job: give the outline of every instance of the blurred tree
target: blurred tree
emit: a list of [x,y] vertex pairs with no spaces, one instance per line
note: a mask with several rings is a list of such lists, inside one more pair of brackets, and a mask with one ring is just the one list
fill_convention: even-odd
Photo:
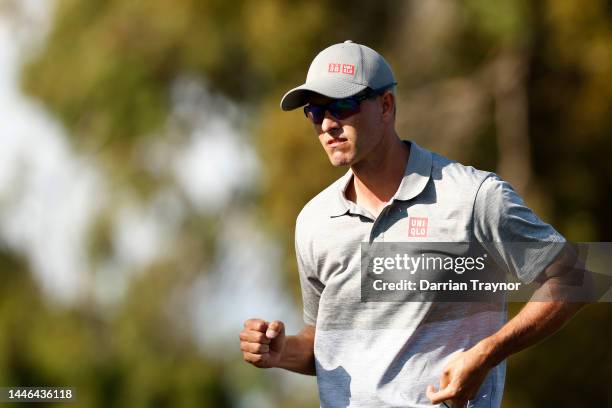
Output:
[[[221,407],[233,406],[235,400],[223,380],[223,367],[202,357],[197,348],[185,333],[168,333],[160,328],[174,326],[166,321],[177,318],[168,313],[162,296],[166,289],[163,279],[146,279],[134,285],[125,306],[117,312],[116,318],[110,321],[102,319],[93,307],[81,305],[78,310],[67,310],[46,304],[33,281],[25,261],[0,249],[0,267],[3,284],[0,288],[0,383],[4,386],[43,386],[72,387],[77,390],[77,407]],[[156,281],[157,287],[150,287]]]
[[[362,12],[369,13],[369,24],[360,24],[357,33],[362,37],[376,37],[374,28],[388,20],[393,13],[390,7],[365,1],[337,2],[244,1],[229,3],[221,1],[119,1],[83,3],[67,0],[58,2],[53,26],[45,47],[23,71],[23,84],[31,94],[42,98],[53,113],[63,121],[76,147],[100,164],[109,176],[108,180],[121,198],[121,189],[138,190],[144,202],[174,182],[168,172],[149,172],[147,149],[164,131],[172,105],[172,87],[183,76],[199,78],[217,92],[225,94],[249,109],[256,107],[289,78],[293,81],[306,60],[331,37],[340,40],[351,34]],[[97,387],[114,391],[102,401],[115,403],[118,394],[131,405],[160,405],[167,398],[171,385],[162,386],[173,366],[160,356],[166,351],[171,362],[177,359],[177,351],[164,349],[170,333],[162,328],[176,327],[176,322],[158,321],[172,293],[181,290],[215,255],[214,237],[221,226],[215,215],[199,214],[197,210],[188,206],[189,213],[182,223],[179,242],[174,243],[152,272],[144,273],[141,283],[134,283],[126,296],[129,307],[111,323],[112,330],[100,334],[100,338],[110,337],[116,340],[108,347],[127,358],[110,360],[107,364],[85,368],[94,374],[102,373]],[[116,209],[108,208],[92,230],[90,250],[93,262],[102,263],[113,256],[112,227]],[[188,131],[180,128],[169,135],[175,143],[181,143]],[[211,395],[224,391],[218,384],[208,390]],[[136,290],[141,284],[143,288],[157,288],[150,295],[148,290]],[[297,406],[290,395],[286,405]],[[290,211],[284,211],[285,219],[293,218]],[[170,271],[183,271],[183,279]],[[99,395],[94,392],[92,400],[98,401]],[[92,322],[79,322],[88,328]],[[298,207],[294,200],[289,209]]]

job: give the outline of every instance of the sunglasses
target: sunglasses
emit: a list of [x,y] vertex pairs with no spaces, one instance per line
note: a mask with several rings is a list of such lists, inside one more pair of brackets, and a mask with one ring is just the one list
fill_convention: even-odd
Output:
[[385,88],[380,90],[372,90],[362,95],[354,96],[342,99],[337,99],[330,103],[321,105],[309,104],[304,107],[304,115],[316,125],[321,125],[325,117],[326,112],[329,112],[332,117],[338,120],[343,120],[360,112],[360,106],[362,101],[375,97],[383,93],[389,88]]

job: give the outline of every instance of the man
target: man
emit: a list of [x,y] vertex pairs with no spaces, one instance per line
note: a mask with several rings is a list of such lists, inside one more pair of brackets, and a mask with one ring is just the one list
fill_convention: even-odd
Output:
[[[302,106],[333,166],[350,166],[349,172],[310,201],[301,212],[296,222],[296,249],[304,306],[305,328],[295,336],[286,336],[283,322],[249,319],[240,335],[244,360],[260,368],[277,367],[317,377],[322,407],[420,407],[443,406],[498,407],[501,403],[507,357],[556,332],[582,305],[563,301],[527,303],[517,316],[507,323],[505,305],[480,303],[412,302],[361,302],[361,242],[565,242],[563,237],[533,214],[507,183],[495,175],[456,163],[399,138],[394,128],[396,108],[395,79],[391,69],[382,56],[366,46],[347,41],[328,47],[315,57],[308,72],[306,83],[286,93],[281,102],[282,110],[291,110]],[[524,281],[553,282],[574,263],[571,252],[554,245],[519,255],[498,244],[487,247],[492,259]]]

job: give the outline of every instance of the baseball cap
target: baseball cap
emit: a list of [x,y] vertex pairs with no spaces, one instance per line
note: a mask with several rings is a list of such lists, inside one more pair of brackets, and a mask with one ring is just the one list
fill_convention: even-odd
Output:
[[314,92],[331,98],[338,99],[349,97],[355,95],[369,87],[377,90],[392,86],[396,84],[392,70],[386,60],[376,51],[366,46],[347,40],[347,41],[330,46],[319,53],[314,59],[311,64],[304,84],[292,89],[285,94],[281,101],[281,109],[285,111],[293,110],[307,104],[310,93]]

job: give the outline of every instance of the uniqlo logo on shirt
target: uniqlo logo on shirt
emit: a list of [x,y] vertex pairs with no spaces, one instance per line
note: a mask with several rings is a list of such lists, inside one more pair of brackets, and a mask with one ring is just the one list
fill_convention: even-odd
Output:
[[353,64],[328,63],[328,72],[331,73],[340,73],[344,74],[353,75],[355,71],[355,68]]
[[408,230],[408,237],[426,237],[427,235],[428,221],[428,217],[409,217],[408,221],[409,225]]

